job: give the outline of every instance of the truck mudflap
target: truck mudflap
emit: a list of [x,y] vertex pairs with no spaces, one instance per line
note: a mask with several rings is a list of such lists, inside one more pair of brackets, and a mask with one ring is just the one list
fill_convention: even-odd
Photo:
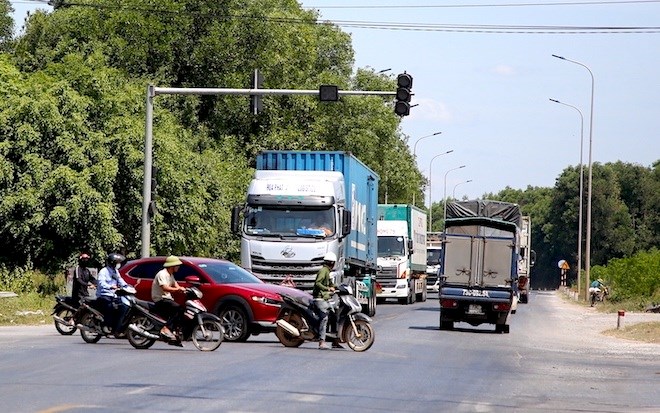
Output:
[[462,287],[451,287],[443,286],[440,292],[440,325],[441,329],[449,328],[455,322],[466,322],[474,326],[486,323],[495,324],[498,331],[508,325],[508,318],[515,303],[513,291],[505,288],[499,289],[489,289]]

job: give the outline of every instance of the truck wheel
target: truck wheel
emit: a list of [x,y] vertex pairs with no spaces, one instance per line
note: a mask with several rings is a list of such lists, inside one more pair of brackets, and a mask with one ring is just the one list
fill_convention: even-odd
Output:
[[509,325],[507,324],[496,324],[495,328],[495,332],[498,333],[510,334],[509,333]]
[[442,311],[440,314],[440,318],[439,329],[442,330],[452,330],[454,326],[454,322],[450,319],[442,316]]

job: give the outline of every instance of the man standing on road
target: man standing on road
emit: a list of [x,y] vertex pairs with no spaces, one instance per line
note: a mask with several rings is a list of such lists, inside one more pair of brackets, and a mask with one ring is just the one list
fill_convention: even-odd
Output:
[[319,271],[316,278],[313,290],[314,301],[320,317],[319,332],[319,349],[325,350],[331,348],[325,342],[328,318],[329,305],[328,301],[334,291],[334,284],[330,276],[330,272],[334,266],[337,259],[336,254],[329,252],[324,257],[324,262],[322,267]]
[[180,286],[175,279],[173,275],[179,268],[183,264],[178,257],[172,255],[167,257],[163,265],[163,269],[156,274],[152,287],[151,293],[155,306],[154,310],[163,317],[167,318],[167,324],[161,329],[160,334],[170,340],[175,340],[176,338],[172,332],[172,330],[177,322],[180,314],[180,306],[174,300],[172,296],[172,292],[185,291],[185,288]]

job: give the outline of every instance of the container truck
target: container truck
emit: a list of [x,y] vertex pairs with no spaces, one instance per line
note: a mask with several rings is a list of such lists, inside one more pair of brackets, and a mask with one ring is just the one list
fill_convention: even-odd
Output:
[[440,267],[440,262],[442,247],[442,232],[427,232],[427,242],[426,246],[427,256],[427,264],[426,273],[427,291],[439,292],[439,280],[438,275]]
[[412,205],[400,204],[379,204],[378,209],[377,234],[378,238],[377,278],[380,288],[377,294],[378,301],[393,298],[402,304],[410,304],[416,301],[426,301],[427,296],[426,281],[426,212]]
[[518,262],[518,280],[519,302],[522,303],[528,303],[529,299],[529,293],[531,285],[531,268],[534,264],[535,260],[535,253],[531,248],[531,216],[522,216],[521,221],[521,236],[520,259]]
[[455,322],[466,322],[474,326],[484,323],[495,324],[495,332],[509,333],[509,316],[517,307],[517,288],[521,243],[521,214],[518,204],[486,200],[448,202],[441,261],[440,304],[440,330],[453,328]]
[[332,273],[336,283],[350,283],[366,314],[373,316],[376,310],[376,299],[377,239],[376,228],[379,176],[349,152],[333,151],[264,151],[257,155],[255,175],[248,187],[245,205],[234,207],[232,214],[232,231],[241,237],[241,265],[267,283],[277,283],[292,280],[298,289],[311,290],[326,253],[333,252],[339,257]]

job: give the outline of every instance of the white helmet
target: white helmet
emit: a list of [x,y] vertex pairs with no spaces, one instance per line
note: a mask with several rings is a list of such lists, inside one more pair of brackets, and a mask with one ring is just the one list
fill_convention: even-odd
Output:
[[330,262],[334,262],[333,263],[337,261],[337,257],[335,253],[331,252],[327,252],[324,257],[324,261]]

